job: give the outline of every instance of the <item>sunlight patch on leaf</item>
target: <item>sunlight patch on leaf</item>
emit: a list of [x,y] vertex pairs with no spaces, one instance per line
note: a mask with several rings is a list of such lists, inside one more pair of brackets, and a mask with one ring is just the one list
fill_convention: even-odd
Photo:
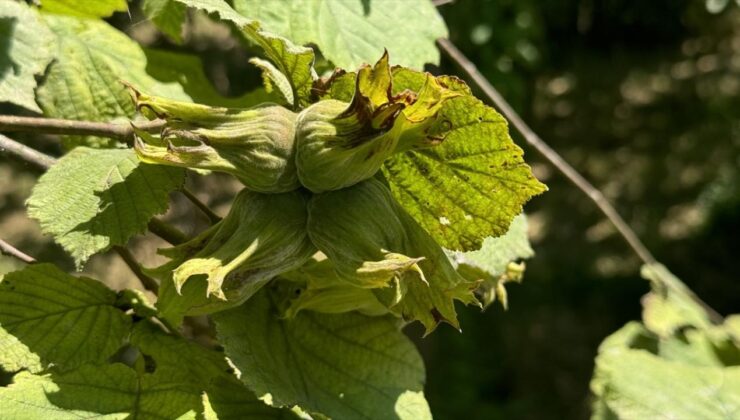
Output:
[[190,7],[202,10],[210,14],[217,14],[221,20],[232,22],[251,40],[262,48],[267,58],[271,60],[278,71],[283,74],[290,83],[293,93],[294,102],[297,107],[306,106],[309,102],[313,81],[317,77],[313,68],[314,58],[314,53],[312,49],[294,45],[291,41],[263,30],[259,22],[246,18],[237,12],[223,0],[176,0]]
[[234,8],[243,15],[261,22],[266,30],[282,35],[300,44],[316,44],[325,57],[339,67],[355,68],[364,63],[373,63],[386,48],[396,64],[421,70],[426,63],[438,64],[440,55],[434,40],[447,36],[447,28],[432,2],[425,0],[382,1],[335,0],[331,1],[311,0],[300,0],[284,3],[259,0],[234,0]]
[[41,0],[40,2],[42,11],[51,13],[94,18],[103,17],[107,17],[111,15],[115,12],[119,12],[126,11],[128,7],[126,0],[97,0],[91,1],[69,0]]
[[[138,44],[104,21],[47,14],[43,18],[56,36],[52,46],[56,51],[55,60],[49,68],[44,83],[37,89],[37,99],[46,116],[78,120],[109,121],[119,118],[127,119],[134,116],[135,109],[127,90],[121,81],[125,80],[151,93],[175,99],[190,101],[181,86],[175,83],[160,83],[146,73],[146,56]],[[88,136],[66,136],[66,146],[84,144],[103,146],[116,145],[117,140]]]
[[318,412],[333,418],[386,418],[419,419],[431,418],[423,393],[424,372],[422,360],[411,342],[399,330],[397,321],[391,317],[369,317],[354,313],[327,315],[304,311],[289,320],[279,318],[279,313],[267,292],[263,291],[241,306],[214,316],[219,338],[231,360],[244,374],[242,380],[258,395],[271,394],[272,403],[277,406],[292,406],[297,404],[310,412]]
[[15,376],[12,384],[5,388],[0,388],[0,403],[5,417],[15,419],[37,419],[41,418],[66,419],[92,418],[115,419],[196,419],[196,415],[200,410],[200,395],[179,369],[164,368],[158,369],[152,374],[140,372],[118,363],[101,366],[86,365],[68,373],[37,376],[23,372]]
[[29,265],[23,270],[6,274],[0,283],[0,366],[7,371],[22,369],[38,372],[51,365],[60,370],[68,370],[86,363],[102,363],[122,346],[130,326],[130,320],[123,312],[113,306],[116,298],[115,293],[97,281],[83,277],[79,278],[68,275],[51,264]]
[[0,102],[9,102],[40,113],[42,112],[35,100],[36,77],[41,76],[53,57],[50,45],[53,41],[53,36],[51,32],[40,19],[36,11],[22,3],[5,1],[0,4],[0,37],[3,41],[0,47]]
[[154,215],[163,213],[168,207],[169,193],[183,185],[184,173],[181,169],[140,163],[131,149],[113,149],[103,150],[80,147],[70,152],[40,178],[27,202],[29,215],[39,221],[43,232],[52,235],[57,243],[72,255],[79,269],[92,254],[104,251],[115,245],[124,245],[135,234],[144,232],[148,222]]
[[472,96],[463,96],[446,101],[431,131],[443,141],[437,146],[398,154],[386,161],[383,170],[395,197],[412,216],[446,249],[467,251],[479,249],[486,237],[504,235],[515,216],[522,212],[523,205],[532,197],[547,189],[536,179],[523,159],[523,152],[511,139],[505,119],[494,110]]

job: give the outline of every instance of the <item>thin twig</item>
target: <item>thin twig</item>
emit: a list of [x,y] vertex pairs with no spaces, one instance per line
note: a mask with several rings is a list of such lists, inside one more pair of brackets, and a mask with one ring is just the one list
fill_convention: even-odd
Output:
[[[9,115],[0,115],[0,132],[40,132],[48,134],[77,135],[89,135],[113,138],[130,143],[133,138],[134,132],[130,123],[111,123],[35,117],[25,117]],[[165,120],[155,120],[136,123],[136,128],[150,132],[157,132],[165,126]]]
[[207,216],[211,223],[212,224],[218,223],[222,218],[212,211],[206,204],[201,201],[195,196],[193,192],[184,187],[179,191],[206,216]]
[[25,263],[30,264],[36,262],[36,259],[24,253],[18,249],[1,239],[0,240],[0,252],[5,255],[13,257]]
[[616,228],[620,234],[643,262],[647,264],[654,264],[656,260],[625,221],[605,198],[602,193],[581,175],[531,129],[508,103],[503,97],[477,69],[475,65],[448,39],[438,39],[437,43],[440,49],[448,55],[473,81],[522,135],[527,142],[539,152],[569,180],[592,200]]
[[53,165],[56,161],[56,159],[27,146],[24,145],[1,134],[0,135],[0,152],[7,152],[25,161],[33,164],[43,169],[47,169]]
[[148,224],[148,230],[172,245],[178,245],[187,241],[188,239],[186,235],[181,231],[173,226],[166,223],[157,218],[152,218]]
[[[25,161],[36,165],[43,169],[48,169],[56,163],[57,159],[22,144],[1,134],[0,135],[0,151],[6,151]],[[187,241],[187,236],[176,228],[166,224],[160,220],[153,218],[148,225],[150,231],[171,244],[175,245]]]
[[140,281],[145,289],[158,295],[159,285],[156,280],[155,280],[144,273],[139,264],[129,250],[121,246],[114,246],[113,248],[128,266]]
[[435,7],[439,7],[445,5],[453,3],[456,0],[432,0],[432,2]]
[[[645,264],[651,265],[657,262],[653,256],[630,227],[598,189],[589,182],[538,136],[526,123],[469,59],[449,40],[441,38],[436,41],[440,49],[461,68],[494,104],[520,133],[529,144],[539,152],[558,170],[570,181],[586,195],[590,198],[615,227],[621,236]],[[697,303],[703,307],[714,322],[722,322],[722,316],[682,284],[677,284],[670,278],[665,279],[661,278],[667,287],[688,295]]]

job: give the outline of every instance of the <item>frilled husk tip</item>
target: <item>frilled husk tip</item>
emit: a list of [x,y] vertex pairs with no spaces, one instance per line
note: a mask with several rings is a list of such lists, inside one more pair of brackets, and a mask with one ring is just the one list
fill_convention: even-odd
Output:
[[385,160],[393,154],[410,149],[438,145],[443,139],[428,131],[446,100],[460,95],[455,91],[448,89],[433,76],[425,73],[423,86],[416,92],[406,90],[393,95],[393,76],[387,53],[373,66],[362,66],[355,77],[355,91],[350,104],[331,99],[317,102],[300,113],[297,120],[296,136],[297,150],[296,154],[298,174],[301,184],[316,193],[348,187],[373,176],[380,168]]
[[235,176],[251,190],[266,193],[277,193],[291,191],[300,187],[295,166],[295,126],[296,114],[281,106],[267,103],[247,109],[214,107],[171,100],[144,94],[130,88],[138,111],[149,117],[162,119],[164,124],[159,132],[152,133],[132,123],[135,133],[134,150],[143,162],[230,173]]

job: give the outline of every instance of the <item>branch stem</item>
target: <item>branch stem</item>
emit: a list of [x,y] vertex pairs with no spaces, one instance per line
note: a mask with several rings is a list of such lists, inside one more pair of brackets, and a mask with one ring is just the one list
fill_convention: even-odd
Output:
[[30,264],[36,262],[36,259],[24,253],[10,244],[0,238],[0,252],[5,255],[13,257],[25,263]]
[[0,152],[6,152],[13,155],[22,160],[33,164],[42,169],[47,169],[53,165],[56,161],[56,159],[50,156],[24,145],[1,134],[0,135]]
[[449,40],[440,38],[436,41],[440,49],[460,67],[502,113],[524,138],[526,142],[540,153],[559,171],[572,183],[591,199],[613,225],[622,237],[644,263],[649,264],[657,263],[655,259],[636,234],[597,188],[588,181],[537,135],[526,123],[469,59]]
[[172,245],[178,245],[187,241],[188,240],[187,235],[175,227],[155,217],[150,220],[148,224],[148,230]]
[[208,218],[211,224],[215,224],[221,221],[221,217],[214,212],[204,203],[191,191],[187,188],[183,187],[180,191],[186,198]]
[[[590,199],[591,199],[617,230],[621,236],[643,262],[648,265],[657,264],[656,260],[636,234],[597,188],[588,181],[537,135],[526,123],[469,59],[449,40],[441,38],[437,40],[438,47],[467,74],[470,78],[502,113],[524,138],[526,142],[544,156],[549,162]],[[718,313],[683,284],[677,284],[671,279],[661,279],[664,285],[681,293],[689,295],[696,303],[703,307],[714,322],[721,323],[723,318]]]
[[[48,134],[75,135],[89,135],[113,138],[126,142],[131,142],[134,132],[131,124],[123,123],[111,123],[35,117],[25,117],[10,115],[0,115],[0,132],[40,132]],[[164,120],[159,119],[135,124],[137,128],[150,132],[158,132],[165,124]]]
[[141,267],[129,250],[121,246],[114,246],[113,248],[136,276],[138,278],[145,289],[157,294],[159,290],[159,285],[156,280],[155,280],[144,273]]

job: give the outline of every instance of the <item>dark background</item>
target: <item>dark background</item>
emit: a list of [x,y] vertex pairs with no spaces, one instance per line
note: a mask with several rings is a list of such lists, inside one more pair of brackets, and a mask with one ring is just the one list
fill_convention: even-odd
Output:
[[[736,241],[740,234],[740,9],[732,0],[719,10],[723,1],[651,0],[458,0],[439,8],[450,29],[450,38],[502,92],[534,129],[610,199],[657,257],[722,315],[740,310],[740,281]],[[495,305],[485,312],[460,307],[463,334],[443,326],[424,340],[414,327],[408,332],[420,345],[428,369],[427,396],[437,419],[514,419],[587,418],[590,410],[588,386],[598,343],[629,320],[640,318],[640,298],[649,288],[639,277],[639,261],[591,202],[515,135],[538,177],[551,189],[527,205],[532,242],[537,255],[528,261],[524,284],[508,286],[510,309],[506,312]],[[146,46],[196,53],[203,59],[205,73],[220,93],[235,96],[259,85],[259,74],[246,63],[253,51],[230,37],[228,28],[194,14],[181,46],[173,45],[141,17],[134,1],[131,14],[117,13],[109,21]],[[3,238],[42,260],[53,261],[72,271],[72,263],[25,215],[23,205],[39,172],[28,166],[0,155],[0,228]],[[189,182],[202,198],[223,214],[238,185],[227,176],[192,177]],[[136,285],[126,267],[113,255],[94,256],[85,271],[117,288]],[[173,195],[175,203],[167,219],[192,232],[203,227],[205,220],[179,196]],[[157,262],[153,250],[164,243],[147,236],[132,241],[136,256],[148,266]],[[62,153],[55,138],[15,136],[55,156]],[[444,60],[430,71],[460,75],[455,65]],[[13,261],[0,256],[0,272],[13,269]]]
[[[723,315],[740,311],[740,252],[734,242],[740,235],[740,10],[733,3],[715,15],[701,1],[659,0],[459,1],[440,8],[450,30],[451,39],[512,103],[533,128],[610,199],[659,260]],[[639,261],[588,199],[515,135],[539,177],[551,188],[527,206],[536,256],[528,262],[524,283],[508,287],[510,310],[492,307],[482,315],[473,309],[462,309],[463,334],[444,327],[421,342],[428,371],[427,394],[437,419],[505,419],[588,418],[590,410],[588,386],[598,343],[629,320],[640,319],[640,297],[648,291],[648,283],[639,278]],[[461,73],[451,62],[442,61],[443,73]]]

